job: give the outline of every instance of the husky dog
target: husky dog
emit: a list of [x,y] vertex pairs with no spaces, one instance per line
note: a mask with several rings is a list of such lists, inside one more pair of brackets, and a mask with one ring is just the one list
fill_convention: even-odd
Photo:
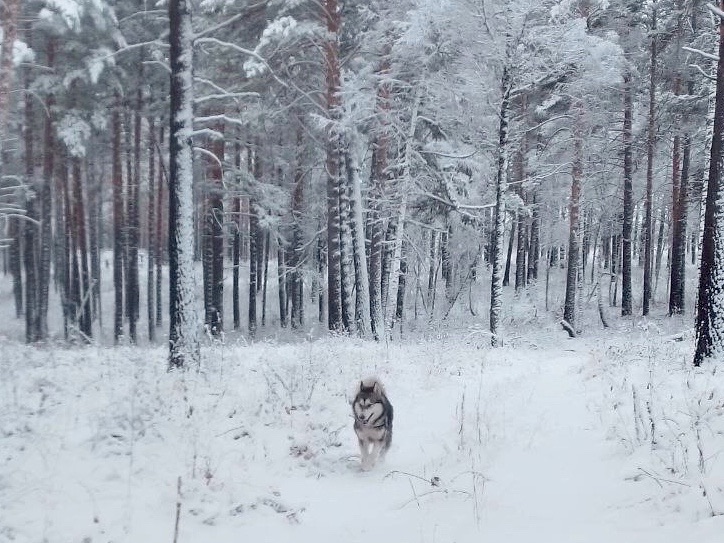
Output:
[[372,468],[378,458],[383,459],[390,446],[392,437],[393,408],[386,395],[382,383],[374,376],[361,381],[356,389],[356,393],[352,402],[352,408],[354,416],[354,429],[358,439],[361,455],[361,468],[366,471]]

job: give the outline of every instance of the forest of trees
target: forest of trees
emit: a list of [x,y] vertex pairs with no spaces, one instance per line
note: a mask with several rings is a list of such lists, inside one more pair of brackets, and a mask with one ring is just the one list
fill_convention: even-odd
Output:
[[[57,334],[74,341],[92,341],[102,325],[101,280],[112,281],[114,341],[160,341],[168,331],[171,367],[197,362],[202,329],[214,338],[235,329],[253,339],[262,325],[304,329],[305,322],[316,318],[333,332],[382,339],[413,316],[441,322],[467,297],[473,282],[490,286],[489,327],[492,345],[499,344],[503,290],[549,289],[550,268],[566,268],[564,305],[549,307],[572,338],[581,333],[581,300],[595,285],[603,326],[612,306],[623,316],[648,316],[657,293],[668,292],[668,315],[692,314],[697,300],[685,299],[686,270],[701,262],[695,364],[724,349],[724,239],[724,207],[717,198],[724,165],[724,61],[718,57],[724,2],[717,7],[698,0],[395,0],[224,0],[148,2],[101,0],[0,0],[0,223],[4,272],[11,276],[17,317],[25,320],[26,340],[34,344]],[[48,329],[49,300],[56,291],[62,307],[63,330]],[[232,277],[233,294],[224,298],[226,278]]]

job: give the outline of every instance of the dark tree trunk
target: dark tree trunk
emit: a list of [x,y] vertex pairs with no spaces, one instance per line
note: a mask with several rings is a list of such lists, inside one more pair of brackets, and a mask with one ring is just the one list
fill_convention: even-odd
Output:
[[[39,222],[41,218],[38,213],[38,204],[36,196],[31,196],[26,202],[26,215],[28,219],[23,224],[24,247],[23,262],[25,270],[25,317],[26,343],[34,343],[40,339],[39,318]],[[35,179],[34,116],[32,97],[26,93],[25,104],[24,123],[25,183],[37,191],[37,180]],[[26,68],[24,80],[24,88],[28,90],[30,82],[28,72]]]
[[632,175],[633,171],[632,160],[632,128],[633,92],[630,72],[626,71],[624,75],[624,106],[623,139],[624,165],[623,169],[624,179],[623,201],[622,252],[622,294],[621,298],[622,316],[630,316],[632,312],[632,265],[633,213],[634,209],[633,202],[633,188]]
[[404,241],[403,242],[400,264],[400,270],[397,294],[396,299],[395,318],[395,322],[399,323],[400,333],[402,333],[402,325],[404,313],[404,306],[406,290],[406,282],[408,269],[407,264],[408,242]]
[[303,156],[302,143],[303,139],[302,126],[297,129],[297,151],[294,180],[294,185],[292,192],[292,246],[290,253],[291,259],[290,264],[292,269],[291,276],[291,328],[300,328],[303,323],[303,280],[302,267],[304,260],[304,241],[302,219],[303,221],[304,183]]
[[339,122],[341,115],[341,76],[339,58],[339,36],[341,29],[341,13],[337,0],[324,0],[324,10],[325,24],[328,34],[323,46],[325,62],[325,86],[326,108],[328,117],[326,149],[327,199],[327,263],[328,328],[333,331],[343,331],[342,310],[341,256],[340,239],[340,210],[339,205],[341,178],[340,173],[341,129]]
[[[233,314],[234,330],[241,330],[240,291],[240,274],[241,252],[241,225],[242,221],[241,206],[241,197],[236,193],[232,198],[232,213],[233,229],[232,252],[232,266],[233,284],[232,288],[233,302],[232,300]],[[237,141],[234,146],[234,162],[237,172],[240,172],[242,163],[241,152],[240,134],[237,134]],[[237,175],[237,182],[241,185],[241,177]]]
[[249,207],[249,289],[248,319],[248,329],[250,337],[254,339],[257,328],[257,303],[256,298],[257,294],[258,274],[258,253],[260,249],[259,245],[259,231],[257,210],[255,201],[251,200]]
[[150,343],[155,341],[156,318],[155,307],[155,266],[157,257],[156,252],[156,241],[155,236],[156,222],[155,218],[156,208],[156,198],[157,192],[155,184],[156,179],[155,174],[156,157],[155,148],[155,120],[150,116],[148,120],[149,125],[148,168],[148,207],[147,234],[148,238],[147,243],[147,289],[146,287],[148,337]]
[[513,248],[516,239],[517,227],[517,213],[515,213],[511,221],[511,228],[509,242],[507,250],[506,260],[504,272],[502,286],[509,286],[510,274],[512,258]]
[[537,189],[532,191],[531,196],[531,202],[532,214],[530,228],[530,236],[528,250],[527,283],[531,283],[537,281],[538,277],[539,258],[540,250],[540,214],[537,191]]
[[285,259],[286,252],[284,246],[282,238],[277,235],[277,269],[278,291],[279,304],[280,326],[285,329],[287,325],[287,284],[288,272]]
[[493,220],[494,230],[493,236],[492,267],[489,326],[491,335],[491,346],[496,347],[502,344],[498,331],[502,306],[502,278],[501,269],[505,208],[504,195],[507,189],[506,176],[508,165],[508,121],[511,85],[511,80],[508,67],[504,65],[501,80],[501,103],[500,107],[497,156],[497,169],[495,186],[496,198]]
[[23,315],[24,306],[23,291],[22,260],[23,247],[22,246],[22,226],[21,219],[14,217],[8,218],[9,226],[9,237],[11,240],[9,251],[9,267],[13,282],[13,290],[15,305],[15,312],[16,318],[20,319]]
[[268,269],[270,249],[270,244],[271,240],[270,235],[270,230],[265,231],[263,246],[263,270],[262,293],[262,312],[261,325],[266,327],[266,315],[267,297],[268,275]]
[[644,268],[643,289],[643,305],[642,312],[645,317],[649,314],[652,291],[652,273],[653,239],[652,221],[653,205],[653,180],[654,158],[656,139],[656,127],[655,123],[656,105],[656,75],[658,54],[656,33],[657,29],[657,12],[655,4],[652,10],[651,29],[652,33],[650,51],[649,109],[648,114],[647,163],[645,202],[645,216],[643,230]]
[[[704,226],[702,241],[696,324],[696,346],[693,365],[698,366],[707,359],[720,360],[724,350],[724,315],[721,310],[724,302],[724,240],[721,234],[724,230],[724,204],[719,196],[724,168],[724,19],[719,18],[719,51],[717,67],[716,89],[714,119],[704,216]],[[724,0],[720,0],[718,4],[719,9],[724,9]]]
[[574,154],[571,181],[571,190],[569,214],[569,229],[568,260],[563,320],[569,325],[565,328],[571,336],[575,336],[576,324],[576,295],[578,283],[578,275],[580,263],[579,237],[580,221],[580,205],[583,171],[583,146],[581,130],[582,130],[581,107],[579,103],[578,117],[574,122]]
[[74,229],[75,245],[74,257],[77,252],[79,283],[79,288],[77,301],[79,309],[79,328],[83,335],[85,340],[89,340],[92,336],[92,305],[91,300],[92,288],[88,257],[89,253],[86,229],[86,218],[80,158],[73,158],[73,194],[72,198],[74,210]]
[[[224,236],[223,227],[223,173],[221,165],[224,159],[224,139],[215,139],[210,145],[209,152],[215,156],[218,160],[210,159],[207,166],[207,177],[204,220],[203,253],[205,321],[207,327],[213,336],[219,336],[223,331],[223,240]],[[223,126],[215,126],[217,132],[223,133]]]
[[427,305],[429,309],[430,317],[432,317],[434,308],[434,302],[436,281],[437,267],[437,230],[431,230],[430,233],[429,259],[427,293]]
[[157,189],[158,193],[157,202],[155,238],[156,242],[156,272],[155,276],[156,284],[156,300],[155,304],[156,310],[156,327],[162,326],[162,311],[163,307],[162,298],[162,263],[164,260],[164,245],[163,240],[167,238],[164,228],[164,210],[168,210],[168,203],[165,197],[166,192],[163,188],[167,185],[166,172],[163,155],[161,151],[164,141],[164,128],[162,125],[159,132],[159,140],[157,144],[158,163],[159,167]]
[[[41,182],[40,196],[41,216],[41,242],[39,272],[38,328],[39,340],[45,340],[48,336],[48,309],[52,255],[53,235],[51,219],[53,212],[53,185],[55,154],[55,141],[53,134],[55,129],[52,122],[52,113],[54,98],[52,94],[46,98],[46,107],[51,114],[45,116],[45,122],[43,140],[43,178]],[[46,46],[46,62],[49,67],[54,67],[54,41],[50,38]]]
[[112,112],[112,172],[113,194],[113,223],[114,227],[113,244],[113,261],[114,305],[114,342],[117,344],[123,335],[124,297],[123,234],[124,206],[122,169],[121,162],[121,137],[120,100],[117,95],[115,107]]

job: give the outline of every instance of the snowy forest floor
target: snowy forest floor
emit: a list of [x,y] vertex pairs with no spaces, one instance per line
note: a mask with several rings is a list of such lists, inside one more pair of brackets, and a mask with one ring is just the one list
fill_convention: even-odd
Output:
[[[692,334],[679,335],[641,321],[618,321],[618,329],[570,341],[553,323],[492,351],[483,333],[448,333],[384,345],[342,337],[300,342],[205,346],[201,372],[166,373],[166,350],[159,347],[28,347],[5,338],[0,343],[0,540],[19,542],[173,542],[178,504],[178,543],[250,541],[287,542],[587,542],[721,543],[724,525],[724,380],[715,367],[691,369]],[[347,396],[357,379],[371,373],[381,375],[395,408],[394,440],[385,464],[361,473]]]

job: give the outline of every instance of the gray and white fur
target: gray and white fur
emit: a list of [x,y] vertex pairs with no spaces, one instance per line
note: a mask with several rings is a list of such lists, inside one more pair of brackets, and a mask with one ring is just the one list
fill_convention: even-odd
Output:
[[361,380],[356,389],[356,393],[352,402],[352,408],[354,416],[354,429],[358,439],[361,456],[361,466],[364,471],[369,470],[374,466],[378,459],[383,460],[390,446],[392,437],[393,408],[386,395],[384,387],[380,381],[375,376]]

